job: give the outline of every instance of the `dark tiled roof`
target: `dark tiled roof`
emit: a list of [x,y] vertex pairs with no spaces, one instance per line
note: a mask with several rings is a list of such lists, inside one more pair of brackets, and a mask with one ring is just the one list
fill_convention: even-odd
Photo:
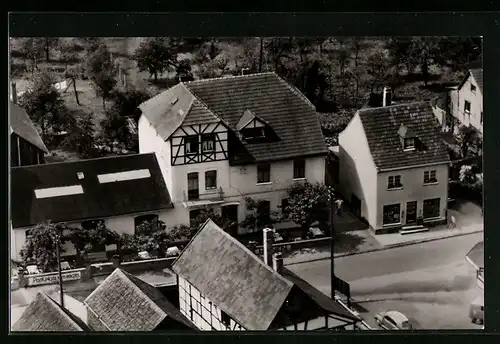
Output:
[[[85,160],[73,162],[58,163],[21,167],[15,167],[11,169],[11,188],[12,220],[14,228],[24,227],[50,220],[54,222],[60,222],[99,218],[168,208],[172,207],[171,200],[154,153],[147,153]],[[100,184],[97,178],[98,174],[114,173],[141,169],[149,169],[151,177],[146,178]],[[81,185],[85,193],[73,195],[36,199],[34,190],[46,188],[68,186]],[[78,172],[84,172],[84,178],[80,181],[77,176]]]
[[91,331],[91,329],[79,318],[67,310],[60,307],[59,304],[43,293],[38,293],[35,298],[24,311],[20,319],[12,326],[12,331],[30,332],[31,331],[62,332]]
[[155,329],[169,316],[187,329],[195,330],[194,325],[179,312],[156,288],[124,271],[120,269],[117,269],[91,293],[84,302],[93,314],[98,316],[110,331],[151,331]]
[[245,143],[246,148],[256,161],[267,161],[292,158],[293,157],[328,153],[314,106],[295,88],[287,83],[274,73],[261,73],[242,76],[202,80],[185,83],[186,87],[197,97],[206,104],[211,111],[222,119],[234,131],[246,109],[251,111],[267,122],[281,140],[277,142],[259,143]]
[[477,84],[477,87],[481,90],[479,91],[483,92],[483,69],[481,68],[477,68],[479,69],[471,69],[470,72],[474,78]]
[[482,241],[478,243],[466,254],[467,258],[473,262],[476,267],[480,268],[484,268],[484,242]]
[[171,267],[177,274],[188,281],[209,299],[247,330],[267,330],[286,299],[292,287],[293,283],[281,276],[251,252],[242,244],[221,229],[212,221],[208,219]]
[[48,153],[48,150],[25,110],[18,105],[13,103],[14,102],[9,102],[10,106],[10,126],[13,132],[46,153]]
[[[419,102],[421,103],[403,104],[376,108],[362,109],[358,111],[368,142],[369,147],[376,166],[380,170],[421,165],[449,162],[449,157],[442,139],[439,125],[428,102]],[[404,152],[398,132],[402,123],[416,134],[418,140],[421,144],[417,150]]]

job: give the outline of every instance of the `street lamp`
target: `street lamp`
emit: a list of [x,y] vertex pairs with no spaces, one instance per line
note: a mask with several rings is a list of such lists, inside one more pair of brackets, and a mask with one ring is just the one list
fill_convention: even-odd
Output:
[[55,238],[56,246],[56,252],[58,268],[59,285],[60,291],[60,304],[63,309],[64,307],[63,286],[62,273],[61,269],[60,248],[61,238],[61,234],[58,232],[62,229],[58,226],[56,226]]

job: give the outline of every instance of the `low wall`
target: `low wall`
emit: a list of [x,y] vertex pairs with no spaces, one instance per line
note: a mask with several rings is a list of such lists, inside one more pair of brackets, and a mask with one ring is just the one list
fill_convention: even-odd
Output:
[[[50,273],[45,273],[33,275],[24,275],[19,278],[21,286],[25,286],[28,287],[59,283],[59,276],[58,272],[52,272]],[[61,273],[62,279],[64,281],[75,281],[81,279],[85,268],[81,268],[77,269],[67,270]]]
[[[294,250],[298,250],[303,248],[307,248],[319,246],[323,246],[331,241],[331,237],[325,237],[323,238],[312,239],[289,242],[281,243],[277,243],[273,244],[273,248],[278,252],[289,252]],[[263,255],[263,245],[257,245],[259,246],[249,247],[255,254],[259,255]]]

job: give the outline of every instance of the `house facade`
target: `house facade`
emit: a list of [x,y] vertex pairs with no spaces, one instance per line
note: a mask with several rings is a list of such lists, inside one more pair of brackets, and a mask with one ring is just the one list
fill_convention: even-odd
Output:
[[173,264],[172,268],[179,277],[179,296],[180,310],[198,329],[206,331],[254,331],[277,330],[336,330],[353,329],[360,319],[283,266],[283,261],[280,254],[273,255],[272,249],[274,230],[264,229],[265,256],[263,261],[233,237],[221,229],[212,220],[207,220],[192,240]]
[[[141,153],[154,152],[158,157],[174,207],[175,216],[186,225],[205,207],[211,207],[236,222],[242,222],[246,212],[244,198],[248,197],[264,201],[270,211],[279,211],[286,197],[286,190],[292,183],[306,180],[312,183],[324,183],[326,148],[314,107],[302,94],[273,73],[264,73],[241,76],[212,79],[181,83],[141,104],[142,115],[139,121],[139,147]],[[244,233],[246,229],[238,228],[237,233]]]
[[[173,206],[155,154],[137,154],[123,156],[30,166],[15,167],[11,169],[11,259],[20,260],[20,251],[26,242],[30,229],[37,224],[48,221],[55,223],[63,223],[71,227],[90,229],[102,222],[110,229],[120,234],[124,233],[133,234],[137,226],[146,221],[157,219],[164,221],[169,229],[179,224],[172,211]],[[72,255],[76,253],[71,242],[65,242],[63,255]],[[112,246],[94,248],[99,252],[116,249]]]
[[481,135],[483,132],[483,82],[483,72],[482,68],[477,68],[475,69],[470,69],[461,83],[457,88],[450,91],[450,114],[455,120],[457,122],[467,126],[473,126]]
[[440,126],[433,114],[430,104],[426,102],[359,110],[339,137],[340,189],[355,214],[366,219],[372,229],[377,233],[397,230],[408,227],[417,227],[446,221],[447,212],[449,159],[446,149],[440,137]]

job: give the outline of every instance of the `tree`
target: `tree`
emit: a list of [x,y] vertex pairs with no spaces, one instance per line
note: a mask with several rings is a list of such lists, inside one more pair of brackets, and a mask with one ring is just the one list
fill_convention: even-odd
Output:
[[59,92],[54,86],[55,80],[52,74],[46,71],[40,71],[34,75],[33,81],[27,91],[22,94],[19,101],[20,106],[26,110],[32,121],[36,123],[40,128],[43,135],[47,134],[49,129],[56,132],[66,128],[72,124],[71,118],[68,114],[67,109]]
[[142,103],[152,97],[147,91],[138,89],[132,86],[128,86],[125,88],[117,88],[112,91],[110,95],[110,98],[113,103],[111,107],[110,112],[116,113],[118,116],[125,117],[131,117],[138,122],[141,112],[138,107]]
[[[54,224],[49,221],[38,224],[30,230],[25,244],[20,253],[24,265],[35,264],[46,272],[54,271],[58,264],[57,257],[57,241],[56,239],[57,235],[61,234],[61,230]],[[65,240],[61,237],[60,253],[64,252],[64,248],[62,246]]]
[[291,220],[305,230],[309,230],[310,225],[317,221],[321,223],[328,221],[328,210],[330,207],[330,201],[334,196],[334,190],[330,187],[320,183],[312,184],[307,182],[305,183],[297,183],[288,188],[288,215]]
[[135,151],[138,147],[138,137],[130,132],[129,125],[126,117],[121,116],[115,111],[108,111],[105,118],[100,123],[102,130],[102,143],[111,149],[116,148],[120,150],[124,149],[128,151],[131,150]]
[[68,130],[68,134],[62,143],[63,146],[69,147],[77,152],[81,158],[85,159],[99,156],[98,150],[96,149],[95,128],[93,121],[93,114],[91,113],[87,114],[82,112],[75,124]]
[[[191,235],[196,234],[202,225],[209,219],[210,219],[221,228],[225,231],[230,231],[236,224],[236,223],[218,213],[214,212],[213,208],[206,208],[201,211],[200,216],[198,216],[191,222],[190,227]],[[236,233],[231,233],[234,234]]]
[[247,211],[244,219],[241,223],[241,226],[250,230],[260,230],[275,223],[279,222],[279,216],[277,212],[268,212],[268,209],[266,209],[266,200],[255,200],[250,197],[245,197],[245,204]]
[[267,53],[273,64],[275,72],[279,73],[283,65],[282,58],[289,58],[289,55],[292,51],[294,47],[292,38],[272,38],[263,44]]
[[368,56],[367,63],[367,72],[371,80],[370,85],[371,83],[370,92],[371,92],[382,83],[385,81],[389,73],[390,66],[389,65],[388,60],[383,51],[375,51]]
[[33,74],[38,68],[38,62],[41,57],[43,53],[43,46],[40,38],[27,38],[23,43],[22,47],[22,51],[30,63],[31,71]]
[[136,246],[139,251],[158,252],[159,256],[163,258],[166,254],[166,251],[171,240],[167,232],[166,226],[164,222],[160,220],[155,220],[151,221],[146,221],[136,227],[135,238]]
[[50,62],[50,53],[51,49],[59,49],[60,39],[56,37],[44,37],[43,39],[43,43],[42,43],[44,48],[46,60],[46,62]]
[[480,140],[479,136],[477,132],[473,127],[469,126],[461,125],[456,136],[456,139],[459,144],[462,158],[466,158],[470,148],[474,146],[474,145],[478,145]]
[[161,74],[171,68],[175,68],[179,65],[177,60],[180,43],[178,40],[171,38],[155,37],[157,38],[150,38],[140,44],[135,53],[134,58],[137,62],[138,67],[140,71],[148,71],[150,74],[150,79],[154,75],[154,82],[158,82],[158,74]]
[[106,107],[106,101],[109,97],[113,89],[117,83],[116,77],[117,75],[117,70],[116,66],[106,45],[101,44],[96,50],[88,51],[85,61],[85,70],[87,75],[90,79],[97,93],[102,97],[104,110]]

